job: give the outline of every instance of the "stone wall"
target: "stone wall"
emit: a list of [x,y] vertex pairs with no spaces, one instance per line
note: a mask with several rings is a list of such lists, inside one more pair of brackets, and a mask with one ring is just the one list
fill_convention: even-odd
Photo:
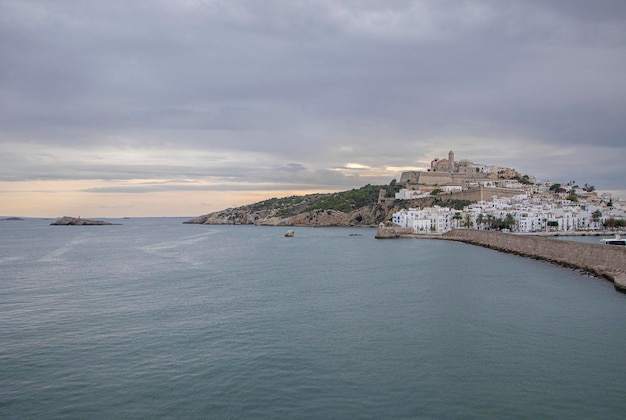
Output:
[[614,281],[616,288],[620,289],[626,275],[626,247],[597,244],[592,244],[553,239],[537,236],[508,234],[498,232],[469,229],[456,229],[442,235],[442,239],[458,241],[486,247],[533,258],[545,260],[570,267],[578,268]]
[[491,187],[483,187],[478,187],[450,194],[439,194],[438,197],[452,199],[475,201],[491,201],[493,195],[499,198],[516,196],[524,193],[523,190],[512,189]]

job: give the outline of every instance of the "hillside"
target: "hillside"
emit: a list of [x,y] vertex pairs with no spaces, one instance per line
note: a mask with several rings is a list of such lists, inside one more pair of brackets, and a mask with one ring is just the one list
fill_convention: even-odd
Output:
[[[458,200],[451,200],[443,201],[436,197],[417,200],[395,200],[393,197],[400,187],[394,180],[388,185],[367,185],[358,189],[328,194],[313,194],[280,198],[273,198],[252,204],[210,213],[184,222],[188,224],[232,224],[236,225],[249,224],[275,226],[375,226],[390,219],[392,213],[404,208],[437,204],[456,206],[463,204]],[[385,191],[381,198],[381,190]]]

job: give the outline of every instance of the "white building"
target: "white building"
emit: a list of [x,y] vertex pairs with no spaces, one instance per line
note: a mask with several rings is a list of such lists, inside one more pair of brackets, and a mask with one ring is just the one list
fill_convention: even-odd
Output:
[[[565,232],[602,230],[605,222],[609,219],[626,219],[626,206],[618,201],[613,201],[611,206],[607,205],[607,201],[600,200],[596,194],[588,193],[579,195],[579,201],[566,200],[566,194],[538,192],[527,189],[526,193],[507,198],[492,197],[492,201],[481,201],[464,207],[461,212],[436,206],[431,208],[403,210],[393,215],[392,221],[399,226],[412,227],[415,233],[443,233],[460,226],[470,228],[487,229],[503,225],[501,221],[506,221],[508,227],[513,216],[514,222],[510,231],[527,233],[540,232]],[[551,184],[547,182],[543,186]]]
[[449,193],[460,192],[463,190],[462,186],[458,185],[446,185],[441,187],[441,188],[445,193]]
[[402,188],[399,192],[395,194],[395,199],[401,200],[405,200],[414,199],[425,197],[429,195],[429,193],[423,193],[419,190],[411,190]]
[[397,225],[403,227],[412,227],[416,234],[439,233],[443,233],[447,232],[453,228],[453,213],[451,209],[444,207],[435,206],[419,210],[412,208],[406,210],[402,210],[392,215],[392,222]]

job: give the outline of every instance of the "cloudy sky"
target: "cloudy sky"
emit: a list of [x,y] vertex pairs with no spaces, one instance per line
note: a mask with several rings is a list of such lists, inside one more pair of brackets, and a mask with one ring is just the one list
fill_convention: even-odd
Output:
[[425,168],[434,157],[445,157],[451,148],[458,159],[510,167],[542,179],[594,184],[597,188],[626,196],[626,2],[605,0],[468,0],[301,0],[54,1],[0,0],[0,215],[43,216],[192,216],[272,197],[350,189],[369,184],[387,184],[404,170]]

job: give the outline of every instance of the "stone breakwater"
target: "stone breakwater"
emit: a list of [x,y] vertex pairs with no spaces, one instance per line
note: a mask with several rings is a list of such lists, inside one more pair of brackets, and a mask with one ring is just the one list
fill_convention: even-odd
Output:
[[[626,292],[626,247],[596,244],[590,244],[570,241],[558,240],[543,237],[467,229],[456,229],[442,235],[429,237],[432,238],[457,241],[489,248],[496,250],[547,261],[572,268],[580,269],[598,276],[611,280],[619,291]],[[391,227],[381,227],[376,235],[377,238],[410,237],[421,237],[421,235],[408,235],[404,232],[384,232],[388,229],[399,229]]]

